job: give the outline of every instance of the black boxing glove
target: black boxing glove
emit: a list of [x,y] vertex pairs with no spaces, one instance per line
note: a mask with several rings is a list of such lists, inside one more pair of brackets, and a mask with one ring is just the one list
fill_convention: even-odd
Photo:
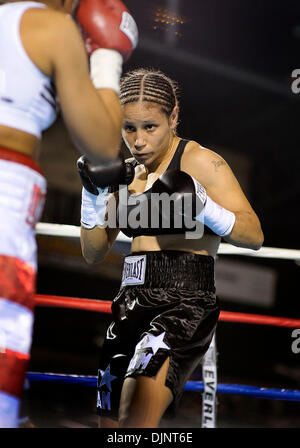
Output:
[[81,226],[89,230],[95,227],[105,227],[106,223],[106,214],[108,201],[111,193],[118,191],[120,185],[129,185],[132,181],[134,177],[134,165],[130,163],[125,163],[124,159],[121,154],[111,163],[107,165],[92,165],[89,160],[85,155],[80,157],[77,161],[77,167],[83,186],[82,190],[81,211]]
[[125,162],[121,153],[120,152],[116,159],[108,164],[102,165],[93,165],[85,155],[81,156],[77,161],[77,168],[83,185],[86,190],[95,195],[99,194],[98,188],[102,189],[108,187],[107,191],[111,193],[117,191],[118,191],[120,185],[128,185],[133,181],[135,173],[134,164],[129,162]]
[[[228,236],[231,232],[235,223],[235,214],[216,203],[207,195],[206,190],[197,180],[185,172],[177,170],[168,170],[153,184],[152,191],[154,192],[161,193],[165,192],[170,195],[176,193],[176,200],[182,200],[184,194],[192,194],[192,198],[190,214],[190,218],[203,224],[210,228],[214,233],[222,237]],[[183,215],[188,216],[184,212]]]

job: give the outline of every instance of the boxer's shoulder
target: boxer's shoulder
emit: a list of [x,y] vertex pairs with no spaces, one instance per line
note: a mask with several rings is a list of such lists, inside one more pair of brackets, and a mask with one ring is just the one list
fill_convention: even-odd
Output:
[[209,182],[214,178],[216,174],[221,173],[223,165],[228,165],[221,155],[214,151],[203,146],[196,142],[192,141],[188,143],[181,160],[181,170],[186,172],[197,179],[204,183]]
[[190,141],[187,145],[182,157],[181,166],[182,169],[189,168],[189,166],[197,166],[197,168],[208,168],[206,167],[216,164],[221,165],[226,163],[222,156],[216,152],[210,149],[205,147],[194,141]]
[[31,39],[31,41],[36,43],[45,47],[45,49],[54,48],[56,52],[60,47],[64,47],[68,42],[72,43],[74,39],[74,35],[79,35],[78,27],[70,15],[64,13],[50,8],[34,8],[26,11],[22,18],[21,29],[22,36],[26,39]]
[[[65,24],[67,27],[70,23],[76,26],[74,21],[70,15],[60,11],[50,8],[35,8],[31,9],[28,9],[24,14],[21,21],[25,23],[34,22],[35,28],[38,28],[48,24],[50,27],[53,23],[57,28],[61,26],[62,28]],[[38,17],[38,22],[37,20]]]

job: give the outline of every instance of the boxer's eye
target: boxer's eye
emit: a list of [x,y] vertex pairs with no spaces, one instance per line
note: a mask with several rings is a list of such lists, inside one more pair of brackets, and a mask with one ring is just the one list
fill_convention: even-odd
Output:
[[157,127],[153,124],[147,124],[145,127],[145,129],[149,131],[150,129],[150,131],[155,129]]
[[127,132],[135,132],[135,130],[136,130],[134,126],[126,124],[126,125],[123,126],[123,129]]

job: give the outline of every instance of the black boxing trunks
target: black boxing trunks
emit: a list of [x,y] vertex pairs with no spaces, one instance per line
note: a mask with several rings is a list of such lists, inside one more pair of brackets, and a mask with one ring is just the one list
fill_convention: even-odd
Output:
[[134,253],[125,258],[121,287],[112,304],[113,321],[108,329],[100,356],[100,368],[98,372],[97,395],[97,414],[117,419],[121,391],[124,379],[128,377],[145,376],[151,377],[155,376],[166,359],[171,357],[165,385],[172,391],[173,401],[169,407],[168,414],[173,414],[181,396],[186,382],[193,371],[202,359],[209,346],[214,333],[220,312],[219,303],[215,293],[214,274],[214,261],[213,257],[178,251],[168,250],[142,253]]

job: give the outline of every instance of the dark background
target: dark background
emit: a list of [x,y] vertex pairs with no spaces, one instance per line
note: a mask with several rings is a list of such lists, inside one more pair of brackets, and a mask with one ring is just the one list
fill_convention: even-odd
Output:
[[[232,168],[261,222],[265,237],[265,246],[299,249],[299,200],[300,194],[299,157],[300,135],[299,131],[300,95],[292,92],[292,71],[300,67],[300,5],[298,1],[208,0],[127,0],[126,4],[135,18],[138,25],[140,36],[138,47],[124,67],[124,72],[137,67],[151,67],[159,69],[178,82],[180,95],[180,122],[177,133],[183,138],[192,139],[224,156]],[[299,354],[291,353],[292,330],[261,326],[220,323],[217,334],[219,371],[220,381],[300,389]],[[30,370],[74,373],[96,375],[97,358],[110,317],[91,312],[38,307],[36,312],[35,335]],[[111,255],[100,268],[87,267],[82,260],[78,241],[46,240],[39,236],[39,260],[38,293],[112,300],[119,287],[119,275],[121,262],[116,255]],[[48,180],[49,189],[42,222],[80,225],[80,184],[75,165],[78,153],[68,138],[61,119],[45,135],[41,162]],[[268,266],[276,272],[277,280],[274,300],[271,307],[265,308],[220,298],[224,310],[239,311],[300,318],[299,265],[291,260],[250,259],[257,266]],[[293,423],[294,404],[254,401],[243,402],[241,397],[222,397],[219,410],[227,417],[250,422],[253,416],[253,426],[299,425],[299,421]],[[237,409],[251,407],[251,418],[245,412],[243,419]],[[245,264],[250,261],[235,256],[230,258]],[[259,419],[267,414],[272,416],[270,421]],[[109,275],[113,267],[117,275]]]

